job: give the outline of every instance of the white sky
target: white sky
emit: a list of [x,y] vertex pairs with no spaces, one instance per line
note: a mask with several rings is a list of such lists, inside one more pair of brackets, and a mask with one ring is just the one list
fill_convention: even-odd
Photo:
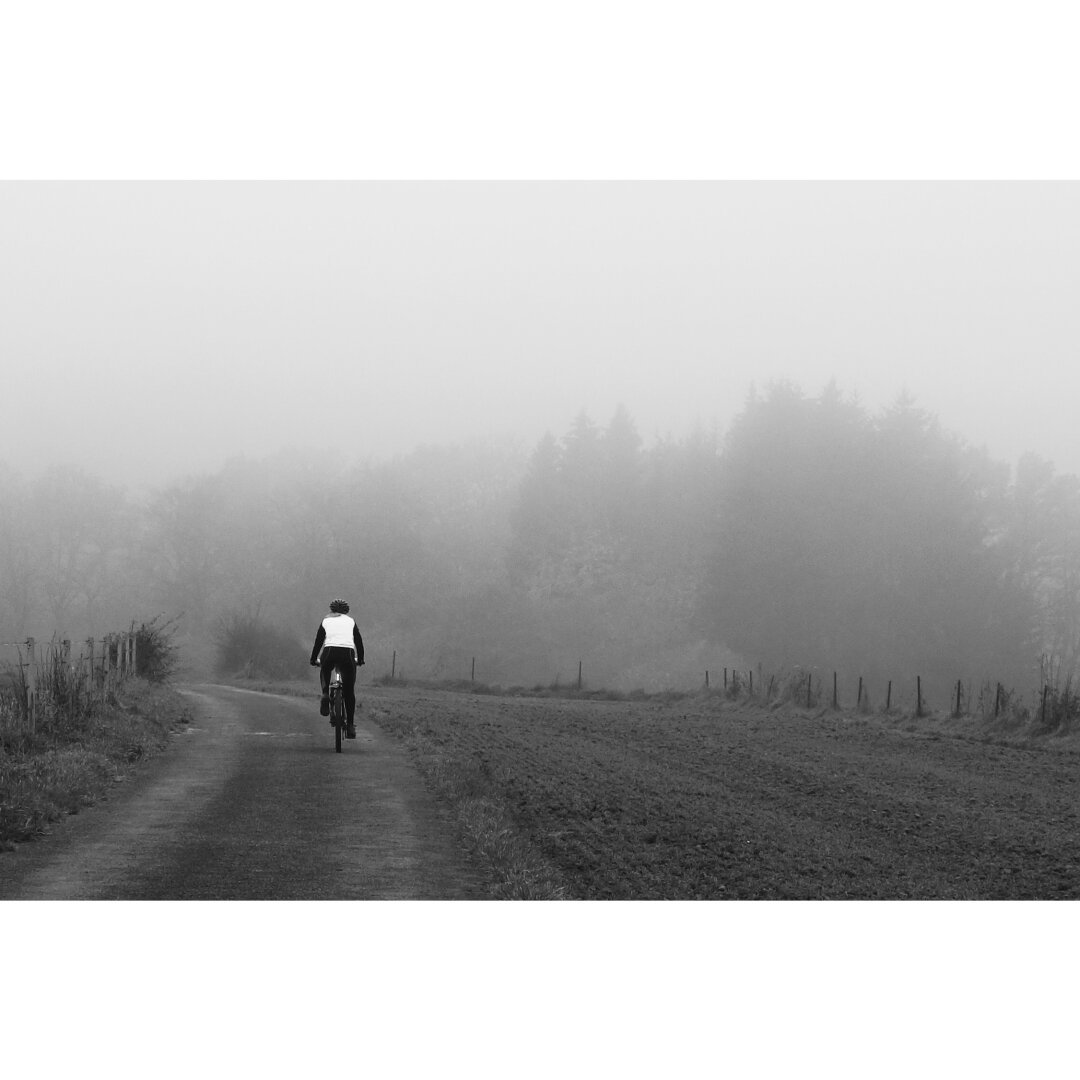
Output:
[[947,426],[1006,461],[1029,449],[1080,473],[1080,441],[1075,438],[1080,305],[1080,185],[1066,183],[684,182],[293,183],[288,182],[8,183],[0,186],[0,342],[10,407],[0,428],[0,458],[24,472],[72,459],[113,480],[157,484],[182,473],[215,468],[233,454],[260,456],[293,446],[316,457],[337,453],[350,461],[479,436],[517,434],[529,446],[548,428],[560,435],[581,408],[602,424],[624,402],[645,437],[686,434],[696,423],[726,425],[752,385],[789,377],[814,394],[831,378],[872,408],[891,402],[905,387]]
[[731,420],[752,385],[789,377],[814,394],[831,378],[875,409],[907,389],[947,427],[1009,462],[1028,449],[1080,473],[1073,421],[1080,319],[1080,186],[1039,180],[1078,176],[1071,103],[1080,97],[1070,24],[1038,0],[1019,19],[1006,9],[946,0],[912,0],[898,16],[846,0],[639,4],[554,0],[539,14],[484,0],[371,5],[314,0],[304,5],[192,0],[181,15],[125,0],[44,0],[0,13],[0,179],[0,222],[0,458],[22,472],[72,460],[115,480],[148,485],[286,448],[353,461],[433,443],[512,433],[529,446],[548,428],[560,435],[581,408],[601,424],[624,402],[646,439]]

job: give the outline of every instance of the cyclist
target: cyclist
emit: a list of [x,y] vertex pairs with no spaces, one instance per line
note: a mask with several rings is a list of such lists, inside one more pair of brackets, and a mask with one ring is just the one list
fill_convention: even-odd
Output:
[[311,665],[320,667],[321,696],[320,713],[324,716],[329,716],[329,682],[332,670],[336,666],[341,670],[347,719],[346,738],[355,738],[354,714],[356,669],[364,664],[364,646],[356,624],[348,614],[350,605],[342,599],[335,599],[329,604],[330,613],[322,621],[317,633],[310,660]]

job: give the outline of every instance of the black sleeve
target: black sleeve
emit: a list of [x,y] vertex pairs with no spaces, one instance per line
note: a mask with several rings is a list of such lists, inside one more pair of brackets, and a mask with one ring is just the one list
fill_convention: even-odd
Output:
[[325,625],[320,624],[316,637],[310,660],[313,665],[317,662],[318,655],[321,648],[326,637]]
[[362,639],[358,629],[354,623],[354,631],[353,635],[354,645],[357,655],[357,666],[364,664],[364,647]]

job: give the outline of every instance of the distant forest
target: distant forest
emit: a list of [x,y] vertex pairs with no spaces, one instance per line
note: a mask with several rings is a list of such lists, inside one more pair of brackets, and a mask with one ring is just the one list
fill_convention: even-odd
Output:
[[238,621],[261,624],[294,646],[301,666],[328,600],[348,598],[369,648],[369,675],[389,672],[392,655],[404,677],[469,678],[474,657],[478,681],[522,686],[576,681],[579,660],[588,685],[626,689],[691,688],[723,667],[838,671],[847,682],[862,675],[880,697],[885,680],[922,677],[941,690],[958,679],[1000,681],[1026,692],[1037,683],[1043,656],[1068,675],[1080,660],[1080,481],[1031,455],[1011,467],[964,443],[907,398],[874,415],[830,386],[815,398],[782,383],[749,398],[723,438],[706,430],[645,447],[632,418],[622,407],[603,425],[582,413],[562,436],[546,435],[534,449],[491,446],[426,447],[384,463],[342,468],[284,457],[237,461],[137,499],[75,468],[53,470],[32,481],[0,468],[0,633],[5,641],[58,634],[77,640],[157,616],[177,619],[178,639],[193,671],[211,670],[222,628]]

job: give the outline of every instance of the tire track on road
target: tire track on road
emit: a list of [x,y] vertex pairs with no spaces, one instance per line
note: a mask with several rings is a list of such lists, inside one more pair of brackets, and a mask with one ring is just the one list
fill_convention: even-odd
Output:
[[431,796],[399,746],[358,716],[358,738],[335,755],[329,727],[311,703],[290,697],[201,684],[181,689],[196,711],[193,725],[175,736],[171,748],[111,799],[59,824],[50,835],[0,858],[0,898],[39,899],[336,899],[483,898],[487,893],[483,874],[467,854],[451,822]]

